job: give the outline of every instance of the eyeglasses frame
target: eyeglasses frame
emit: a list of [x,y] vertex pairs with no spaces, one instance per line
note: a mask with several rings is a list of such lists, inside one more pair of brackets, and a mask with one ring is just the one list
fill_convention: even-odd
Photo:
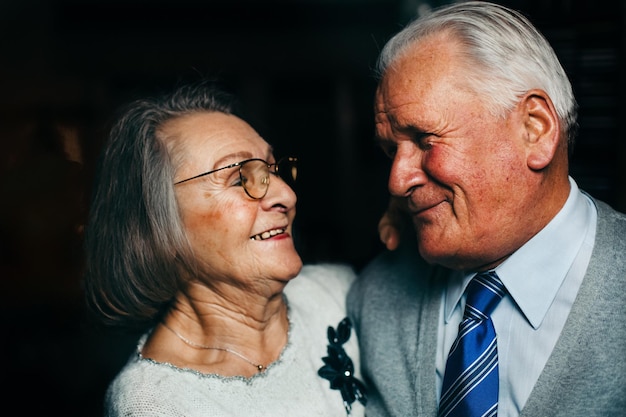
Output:
[[[241,170],[242,166],[246,163],[252,161],[259,161],[264,163],[267,165],[270,175],[272,172],[277,173],[279,164],[280,164],[286,160],[291,161],[295,163],[298,159],[295,157],[284,157],[274,163],[270,163],[260,158],[252,158],[241,161],[222,167],[209,171],[200,174],[186,179],[175,182],[174,185],[176,185],[190,181],[219,171],[235,167],[239,167],[238,173],[244,190],[248,196],[254,199],[260,199],[264,198],[268,188],[269,188],[269,183],[264,195],[260,197],[255,197],[250,195],[244,184],[243,178]],[[272,171],[271,167],[277,167]]]

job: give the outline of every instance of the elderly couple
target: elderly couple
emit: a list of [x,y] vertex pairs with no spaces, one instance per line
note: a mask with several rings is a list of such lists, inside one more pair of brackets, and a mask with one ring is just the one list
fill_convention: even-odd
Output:
[[378,227],[386,249],[358,275],[347,265],[303,265],[291,236],[297,198],[290,185],[297,177],[296,157],[275,158],[271,145],[234,112],[231,97],[207,83],[181,87],[167,95],[131,103],[114,126],[100,160],[86,232],[86,296],[89,304],[107,323],[145,326],[134,354],[107,389],[105,407],[107,416],[498,416],[624,416],[626,406],[626,216],[580,190],[568,171],[568,155],[575,137],[577,108],[571,85],[552,48],[528,20],[515,11],[488,2],[467,2],[439,8],[409,24],[387,43],[379,56],[374,106],[376,138],[392,162],[389,177],[390,204]]

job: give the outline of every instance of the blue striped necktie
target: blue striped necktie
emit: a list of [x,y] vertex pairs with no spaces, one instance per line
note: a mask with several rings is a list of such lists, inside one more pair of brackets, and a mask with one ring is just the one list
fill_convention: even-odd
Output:
[[504,286],[493,270],[475,276],[467,287],[466,305],[463,319],[459,326],[459,333],[450,351],[446,366],[438,417],[460,417],[497,416],[499,383],[498,378],[498,364],[496,336],[490,315],[505,294]]

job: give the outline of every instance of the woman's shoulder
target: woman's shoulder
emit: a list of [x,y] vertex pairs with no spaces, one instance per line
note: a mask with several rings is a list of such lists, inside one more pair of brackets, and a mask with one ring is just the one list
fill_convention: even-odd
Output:
[[312,282],[318,285],[327,287],[338,286],[348,287],[356,278],[356,273],[353,267],[348,264],[342,263],[317,263],[315,264],[308,264],[304,265],[299,275],[298,279],[305,278],[300,280],[303,281]]
[[290,306],[291,312],[295,315],[305,318],[310,321],[313,317],[320,320],[324,323],[324,327],[330,324],[335,325],[341,318],[345,317],[345,308],[346,296],[351,285],[356,278],[356,274],[351,266],[344,264],[321,263],[305,265],[300,274],[289,282],[284,291]]
[[206,395],[211,389],[213,380],[217,385],[221,382],[218,376],[208,375],[189,369],[182,369],[170,364],[158,362],[144,358],[140,354],[136,353],[116,376],[107,389],[105,407],[107,416],[123,416],[127,415],[140,416],[154,416],[193,415],[184,413],[181,414],[181,410],[186,409],[186,404],[195,402],[199,394]]
[[156,389],[156,381],[161,378],[155,374],[162,374],[160,370],[148,361],[144,359],[137,353],[135,354],[116,376],[109,386],[107,390],[105,401],[106,415],[109,416],[134,415],[147,415],[151,411],[155,413],[161,411],[162,403],[163,399],[161,389]]
[[307,294],[322,298],[332,297],[333,298],[344,299],[347,292],[351,285],[356,280],[356,274],[353,268],[349,264],[335,263],[319,263],[304,265],[299,275],[290,282],[285,289],[285,293],[289,296],[296,296],[299,294]]

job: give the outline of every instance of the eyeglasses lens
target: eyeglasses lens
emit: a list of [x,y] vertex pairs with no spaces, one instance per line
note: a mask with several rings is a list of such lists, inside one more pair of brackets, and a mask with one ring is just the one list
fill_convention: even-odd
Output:
[[249,196],[255,199],[261,199],[266,195],[270,181],[270,171],[278,174],[284,182],[293,187],[297,175],[296,158],[284,158],[276,164],[270,164],[270,167],[263,160],[251,160],[246,162],[240,166],[240,171],[241,179],[244,189]]
[[244,189],[249,196],[255,199],[259,199],[264,197],[267,191],[269,183],[269,171],[266,163],[259,160],[251,160],[240,166],[240,173],[242,182]]

